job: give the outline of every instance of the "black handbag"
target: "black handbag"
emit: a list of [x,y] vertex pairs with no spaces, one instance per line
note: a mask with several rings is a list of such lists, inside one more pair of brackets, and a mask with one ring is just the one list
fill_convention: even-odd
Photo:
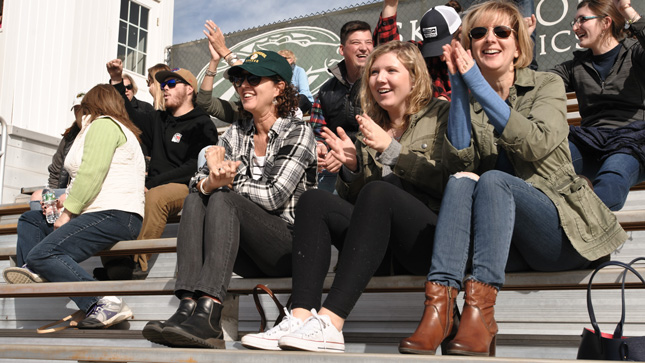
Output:
[[[587,328],[583,329],[582,337],[578,351],[577,359],[606,360],[629,361],[645,361],[645,337],[622,337],[625,318],[625,280],[628,270],[636,275],[644,285],[645,280],[631,265],[637,261],[645,259],[641,257],[633,260],[628,264],[616,261],[609,261],[602,264],[595,269],[590,278],[587,289],[587,306],[593,330]],[[613,335],[601,332],[596,320],[591,298],[591,292],[592,282],[594,277],[598,271],[607,266],[619,266],[625,269],[623,273],[621,290],[622,306],[622,313],[620,321],[617,325]]]

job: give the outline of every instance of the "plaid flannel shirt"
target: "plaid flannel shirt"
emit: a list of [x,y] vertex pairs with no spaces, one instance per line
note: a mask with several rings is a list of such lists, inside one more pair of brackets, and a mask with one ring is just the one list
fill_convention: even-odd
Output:
[[[300,195],[309,189],[315,188],[317,167],[316,146],[312,130],[302,120],[290,118],[279,118],[269,131],[269,140],[267,144],[266,160],[262,175],[259,180],[252,180],[252,158],[254,154],[254,146],[253,139],[255,128],[252,119],[244,120],[233,123],[223,136],[219,140],[218,144],[226,149],[226,160],[241,161],[238,171],[233,183],[233,190],[257,204],[270,213],[279,216],[290,224],[294,224],[295,212],[295,206]],[[189,186],[192,192],[198,192],[196,187],[198,182],[208,176],[210,172],[208,166],[204,165],[191,180]]]
[[[433,87],[433,97],[437,98],[441,96],[445,97],[449,102],[451,98],[451,88],[447,66],[439,57],[433,57],[429,58],[425,58],[428,71],[429,71]],[[385,44],[390,41],[399,40],[400,36],[396,20],[396,13],[392,17],[383,18],[380,14],[378,23],[373,34],[373,41],[375,45]],[[410,40],[409,42],[416,44],[420,51],[424,42]]]
[[322,127],[327,125],[320,102],[319,94],[314,99],[310,113],[310,118],[308,122],[313,129],[316,142],[324,142],[321,132],[322,132]]

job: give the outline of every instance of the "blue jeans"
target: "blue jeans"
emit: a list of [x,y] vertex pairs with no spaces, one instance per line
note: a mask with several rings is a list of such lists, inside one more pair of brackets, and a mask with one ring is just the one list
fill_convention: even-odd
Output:
[[585,155],[584,157],[575,144],[569,142],[573,163],[576,173],[583,175],[590,179],[593,184],[594,191],[610,210],[615,211],[621,210],[625,203],[630,187],[645,180],[645,174],[641,170],[639,161],[633,156],[626,154],[615,154],[608,157],[603,162],[592,156]]
[[[18,222],[17,264],[22,265],[26,263],[29,268],[51,282],[94,281],[93,277],[78,264],[99,252],[114,245],[117,241],[137,239],[141,226],[142,219],[138,214],[115,210],[85,213],[74,218],[55,231],[47,221],[41,211],[30,211],[21,215]],[[71,297],[79,308],[86,311],[97,301],[99,297]]]
[[335,187],[338,173],[334,173],[324,170],[318,174],[318,186],[317,184],[318,189],[327,191],[336,195],[338,194]]
[[[585,268],[590,262],[580,255],[571,244],[559,223],[559,216],[553,203],[546,195],[523,180],[504,172],[493,170],[483,174],[477,182],[469,178],[451,176],[445,191],[439,215],[435,237],[432,261],[428,279],[460,290],[468,266],[469,258],[472,258],[472,278],[499,288],[504,284],[505,266],[507,271],[529,270],[546,271],[558,271]],[[514,253],[509,257],[509,251],[512,247]]]

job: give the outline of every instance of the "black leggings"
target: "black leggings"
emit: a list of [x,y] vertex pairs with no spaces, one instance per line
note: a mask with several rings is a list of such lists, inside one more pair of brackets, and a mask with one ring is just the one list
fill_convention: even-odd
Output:
[[293,308],[320,309],[323,283],[328,271],[331,257],[331,245],[336,246],[340,252],[338,267],[333,284],[323,306],[342,318],[346,319],[362,292],[381,263],[389,247],[396,262],[402,266],[407,274],[424,275],[429,271],[437,215],[415,197],[390,183],[375,181],[367,184],[361,191],[354,206],[342,199],[323,190],[309,190],[301,196],[296,208],[293,248]]

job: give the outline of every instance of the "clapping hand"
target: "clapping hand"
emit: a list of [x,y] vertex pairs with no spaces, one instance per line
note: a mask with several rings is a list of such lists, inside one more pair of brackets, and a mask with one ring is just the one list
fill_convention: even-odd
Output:
[[[337,127],[337,135],[332,132],[329,128],[323,126],[322,136],[324,137],[325,141],[331,150],[329,154],[352,171],[357,171],[358,169],[356,149],[353,142],[341,127]],[[331,171],[328,165],[327,169]]]
[[359,129],[364,137],[363,141],[366,145],[379,152],[385,151],[392,141],[392,137],[369,117],[365,114],[361,115],[357,115],[356,119],[359,125]]

